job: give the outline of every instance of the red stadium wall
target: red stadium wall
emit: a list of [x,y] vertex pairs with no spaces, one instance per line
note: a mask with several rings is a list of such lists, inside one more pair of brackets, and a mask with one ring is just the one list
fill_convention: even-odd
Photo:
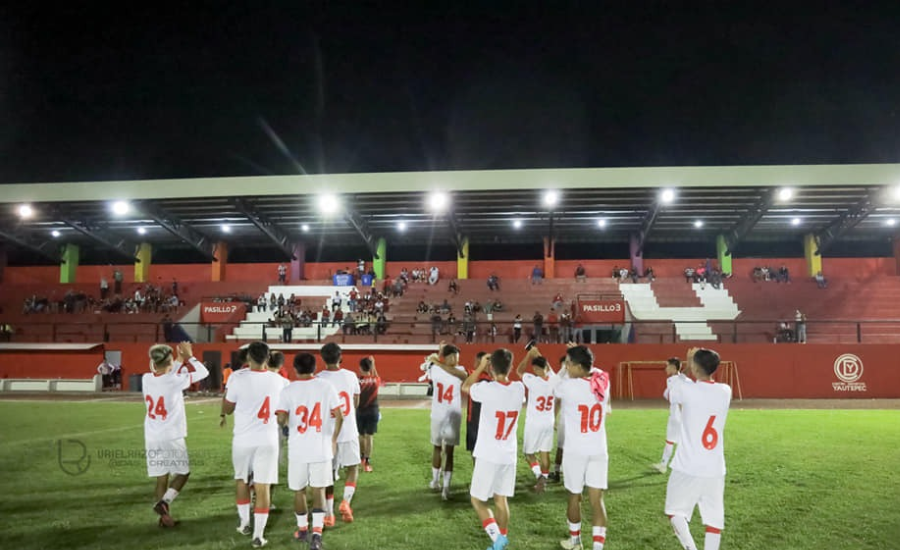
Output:
[[[811,345],[722,344],[716,348],[722,359],[737,362],[744,398],[900,398],[900,345]],[[0,377],[60,378],[92,378],[102,355],[96,351],[84,354],[1,352],[0,357]],[[387,381],[415,381],[421,373],[418,369],[426,352],[383,351],[382,350],[345,351],[344,365],[354,369],[362,357],[375,354],[379,371]],[[662,360],[671,356],[683,356],[686,349],[683,345],[643,345],[604,345],[592,346],[599,366],[610,371],[615,388],[616,366],[623,361],[645,361]],[[122,351],[124,376],[146,370],[148,346],[143,344],[125,344],[107,343],[105,349]],[[665,385],[665,377],[662,371],[635,370],[633,374],[635,398],[659,398]],[[860,377],[847,386],[837,377],[835,365],[837,358],[851,353],[850,363],[862,365]],[[201,356],[203,351],[216,350],[222,352],[222,362],[228,362],[234,346],[223,344],[198,344],[193,347],[197,356]],[[541,348],[555,366],[566,349],[563,345],[548,345]],[[484,347],[476,345],[462,345],[462,364],[471,366],[475,354]],[[516,348],[517,361],[525,352]]]

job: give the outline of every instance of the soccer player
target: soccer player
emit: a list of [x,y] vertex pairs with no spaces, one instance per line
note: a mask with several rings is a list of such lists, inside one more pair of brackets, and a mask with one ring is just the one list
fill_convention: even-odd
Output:
[[468,377],[464,368],[459,365],[459,348],[453,345],[444,345],[442,341],[439,353],[428,358],[431,365],[429,371],[434,387],[431,411],[431,439],[433,447],[432,464],[432,479],[429,486],[433,491],[441,488],[442,460],[443,454],[443,479],[442,496],[443,500],[449,500],[451,482],[454,465],[454,448],[459,445],[461,421],[461,384]]
[[[222,404],[222,418],[233,413],[235,417],[232,455],[236,484],[236,501],[240,522],[237,529],[239,533],[252,536],[252,546],[261,547],[267,544],[264,534],[270,507],[270,485],[278,483],[279,431],[275,412],[281,392],[288,383],[284,378],[268,370],[269,348],[264,342],[253,342],[247,348],[249,367],[244,373],[235,372],[231,377]],[[250,529],[250,489],[248,483],[251,472],[253,473],[256,496],[254,515],[254,528]]]
[[360,360],[359,384],[361,389],[358,408],[356,412],[358,429],[360,434],[359,440],[361,460],[365,473],[374,471],[370,462],[373,446],[373,437],[377,430],[380,414],[378,400],[378,394],[382,381],[378,374],[373,355]]
[[[509,545],[508,532],[510,513],[507,499],[514,496],[517,458],[517,430],[519,414],[525,401],[525,386],[520,382],[511,382],[508,377],[513,357],[509,350],[499,349],[481,359],[477,369],[466,378],[462,385],[462,391],[469,394],[469,398],[481,404],[479,433],[474,454],[475,462],[470,490],[471,502],[485,530],[492,542],[491,550],[502,550]],[[476,383],[483,372],[489,367],[494,380],[489,382]],[[487,502],[492,497],[496,511],[496,519]]]
[[[553,466],[553,470],[547,479],[557,483],[561,481],[561,467],[563,459],[565,438],[565,423],[560,419],[559,415],[561,408],[561,402],[557,397],[555,405],[556,424],[557,434],[557,449]],[[565,374],[565,368],[566,356],[562,356],[559,363],[561,370],[561,374]]]
[[[147,412],[144,423],[145,441],[148,475],[156,478],[156,503],[152,509],[159,515],[159,526],[172,527],[176,524],[169,514],[170,505],[182,490],[188,479],[190,471],[186,445],[187,427],[183,393],[190,385],[207,377],[209,372],[204,365],[193,357],[190,343],[182,343],[177,346],[179,363],[188,363],[195,371],[179,373],[174,371],[173,350],[168,345],[160,344],[152,346],[149,351],[151,373],[144,374],[142,381],[143,395],[147,405]],[[170,475],[174,476],[170,486],[169,481]]]
[[[517,372],[528,392],[527,412],[523,442],[523,451],[537,482],[533,489],[538,492],[543,492],[550,472],[550,453],[553,447],[553,436],[555,419],[553,390],[549,376],[553,371],[545,358],[541,356],[537,346],[532,346],[525,357],[518,365]],[[535,374],[525,372],[530,364]]]
[[724,527],[724,492],[726,468],[724,453],[724,431],[732,394],[731,386],[714,382],[712,378],[720,363],[719,355],[714,351],[702,348],[689,350],[686,362],[697,382],[688,381],[674,387],[670,395],[670,402],[681,406],[682,418],[680,434],[667,487],[665,512],[669,517],[676,536],[684,549],[693,550],[697,548],[689,530],[688,523],[695,507],[699,505],[702,522],[706,527],[704,550],[718,550],[721,542],[721,532]]
[[592,512],[592,526],[593,550],[602,550],[606,539],[607,518],[602,493],[608,487],[608,463],[607,440],[604,420],[609,411],[609,377],[606,372],[593,368],[593,353],[585,346],[579,345],[568,348],[564,365],[566,371],[559,376],[553,376],[554,394],[562,402],[560,415],[565,428],[566,445],[562,466],[564,486],[569,494],[567,516],[570,536],[560,542],[565,550],[583,549],[581,537],[581,503],[584,489],[586,485]]
[[[337,442],[337,451],[334,458],[335,480],[341,468],[347,468],[347,475],[342,499],[339,509],[343,521],[349,523],[354,520],[351,502],[356,490],[360,460],[359,435],[356,419],[356,410],[358,406],[361,389],[357,376],[353,372],[341,368],[342,350],[336,343],[330,342],[321,347],[320,354],[327,368],[319,373],[318,377],[332,384],[338,394],[341,404],[344,421]],[[334,483],[326,489],[326,508],[325,527],[331,527],[335,525],[334,506]]]
[[[315,357],[308,353],[301,353],[295,356],[293,363],[298,379],[282,391],[276,412],[280,424],[289,426],[289,451],[288,480],[289,488],[295,492],[294,506],[297,523],[294,539],[302,543],[310,542],[310,550],[321,550],[325,515],[325,488],[333,484],[333,449],[337,447],[337,441],[343,422],[342,406],[336,390],[329,382],[315,377],[316,363]],[[307,500],[307,486],[312,494],[312,537],[309,536],[309,524]]]
[[670,413],[668,418],[664,451],[660,462],[653,465],[653,468],[661,473],[665,473],[677,442],[680,430],[681,420],[681,411],[679,406],[671,401],[671,396],[674,391],[674,387],[683,383],[688,380],[682,371],[682,365],[680,361],[677,357],[672,357],[667,360],[665,370],[667,377],[667,386],[664,392],[664,398],[670,402]]
[[[466,450],[473,454],[477,439],[480,417],[481,403],[468,399],[467,404],[466,431]],[[487,353],[483,351],[476,353],[475,364],[476,367]],[[485,371],[481,375],[478,381],[490,381],[491,379],[489,372]],[[473,465],[475,459],[473,455]]]

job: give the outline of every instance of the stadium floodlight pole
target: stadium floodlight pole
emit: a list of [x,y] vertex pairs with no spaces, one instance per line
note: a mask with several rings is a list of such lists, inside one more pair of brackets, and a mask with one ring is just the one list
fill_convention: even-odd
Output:
[[735,251],[737,246],[752,230],[774,203],[780,190],[773,188],[765,190],[757,202],[753,204],[725,235],[725,241],[727,250],[726,254],[731,255]]
[[364,217],[359,214],[356,210],[348,206],[344,206],[344,211],[346,219],[356,231],[366,244],[367,248],[372,255],[373,259],[380,259],[377,249],[376,241],[370,230],[367,222]]
[[135,263],[140,263],[140,259],[136,253],[138,246],[126,239],[120,237],[99,224],[84,220],[78,220],[68,217],[57,209],[54,213],[57,220],[61,222],[106,248],[114,252],[119,256]]
[[642,254],[645,243],[662,207],[662,201],[657,199],[648,211],[643,220],[637,236],[637,244],[636,253],[639,257]]
[[837,240],[855,227],[876,210],[877,206],[875,203],[871,190],[867,190],[866,194],[852,207],[843,213],[830,223],[823,229],[815,234],[817,246],[816,255],[820,255],[833,245]]
[[25,234],[6,227],[0,227],[0,238],[9,241],[22,247],[30,250],[56,263],[62,263],[62,256],[60,255],[58,244],[55,253],[53,249],[54,244],[49,240],[40,240],[34,239]]
[[452,232],[452,238],[457,250],[459,258],[465,258],[465,251],[463,243],[463,234],[460,228],[460,224],[453,209],[447,211],[447,219]]
[[284,254],[285,258],[292,261],[297,259],[294,253],[291,237],[280,226],[259,210],[255,204],[243,198],[236,198],[231,200],[231,204],[276,245],[280,252]]
[[155,204],[148,202],[143,202],[135,205],[137,209],[153,220],[161,227],[199,252],[208,260],[217,261],[214,251],[216,246],[208,237],[176,216]]

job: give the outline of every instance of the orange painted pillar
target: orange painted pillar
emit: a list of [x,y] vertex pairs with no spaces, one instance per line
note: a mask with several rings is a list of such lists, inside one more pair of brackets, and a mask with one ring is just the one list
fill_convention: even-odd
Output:
[[555,278],[555,239],[545,238],[544,239],[544,278],[549,279]]
[[214,254],[217,259],[211,263],[211,281],[226,281],[226,272],[228,257],[228,246],[226,242],[222,241],[215,244]]

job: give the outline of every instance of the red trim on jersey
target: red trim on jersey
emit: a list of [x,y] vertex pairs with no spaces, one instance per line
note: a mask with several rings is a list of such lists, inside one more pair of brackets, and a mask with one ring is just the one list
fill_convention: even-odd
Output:
[[706,528],[706,532],[708,533],[715,534],[721,534],[722,530],[714,527],[707,526]]
[[698,382],[703,383],[711,384],[715,384],[716,382],[712,380],[698,380]]
[[673,445],[675,444],[675,442],[667,440],[666,439],[666,444]]
[[511,381],[503,382],[497,381],[497,383],[504,386],[508,386],[512,383]]

